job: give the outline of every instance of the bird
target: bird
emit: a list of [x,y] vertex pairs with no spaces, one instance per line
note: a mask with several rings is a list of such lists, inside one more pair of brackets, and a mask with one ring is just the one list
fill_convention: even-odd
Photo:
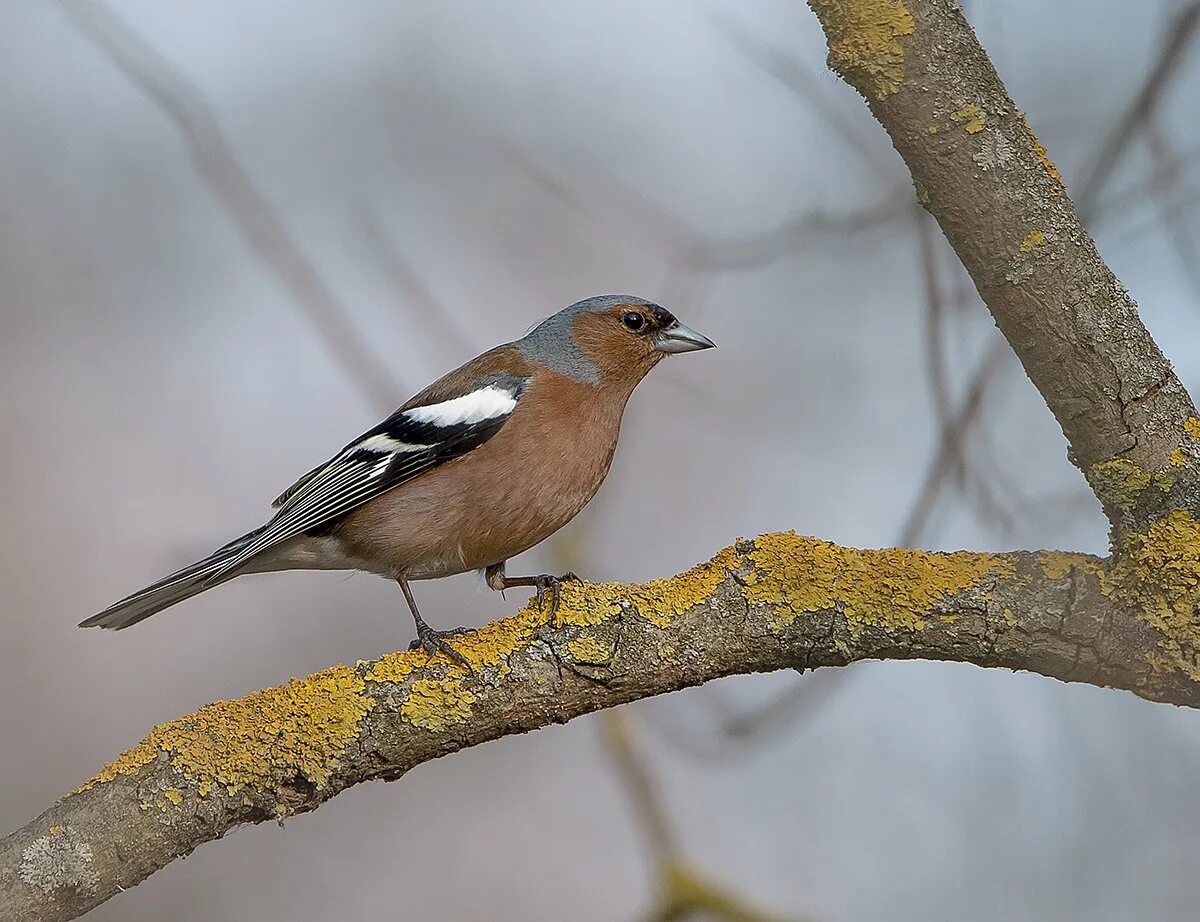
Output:
[[81,622],[79,626],[122,630],[184,600],[244,574],[299,569],[366,571],[398,582],[417,631],[412,646],[465,662],[449,639],[467,629],[435,630],[421,616],[409,583],[481,570],[490,589],[534,588],[540,607],[549,592],[552,612],[557,612],[561,587],[576,575],[507,576],[506,561],[544,541],[575,517],[596,494],[611,468],[626,404],[638,384],[664,357],[714,348],[714,343],[655,302],[628,295],[604,295],[581,300],[551,315],[520,338],[482,353],[421,391],[384,420],[301,477],[273,502],[274,515],[263,525]]

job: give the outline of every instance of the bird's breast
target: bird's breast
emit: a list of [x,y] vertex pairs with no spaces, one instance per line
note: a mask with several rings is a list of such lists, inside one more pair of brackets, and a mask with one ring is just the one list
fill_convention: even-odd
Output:
[[411,579],[437,578],[497,564],[538,544],[571,520],[597,492],[609,471],[617,443],[624,400],[610,401],[589,386],[551,380],[535,387],[496,435],[471,453],[433,469],[351,513],[336,530],[353,555],[384,563],[388,572]]

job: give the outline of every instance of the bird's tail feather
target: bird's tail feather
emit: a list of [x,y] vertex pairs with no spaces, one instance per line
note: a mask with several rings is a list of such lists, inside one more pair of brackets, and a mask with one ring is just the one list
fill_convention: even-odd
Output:
[[257,529],[220,548],[205,558],[166,577],[115,603],[103,611],[81,622],[79,627],[99,627],[115,630],[127,628],[165,609],[239,575],[245,569],[241,567],[231,572],[220,573],[223,567],[243,550],[263,529]]

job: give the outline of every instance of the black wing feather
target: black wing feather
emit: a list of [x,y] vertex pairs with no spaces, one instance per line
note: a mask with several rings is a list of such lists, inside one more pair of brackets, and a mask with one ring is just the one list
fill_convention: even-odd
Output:
[[[301,477],[274,502],[279,511],[252,539],[209,578],[215,581],[238,569],[257,554],[286,540],[332,524],[358,506],[444,462],[463,455],[485,443],[503,426],[512,413],[477,421],[443,426],[406,415],[416,408],[405,407],[348,445],[338,455]],[[504,375],[504,390],[518,401],[524,390],[525,380]],[[499,383],[479,382],[478,388]],[[382,447],[393,444],[400,448]]]

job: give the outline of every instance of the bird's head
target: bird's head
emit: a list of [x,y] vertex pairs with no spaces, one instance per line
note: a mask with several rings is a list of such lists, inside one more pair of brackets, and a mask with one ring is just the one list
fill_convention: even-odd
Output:
[[605,295],[577,302],[543,321],[517,344],[526,356],[547,365],[551,370],[589,384],[626,384],[631,390],[664,356],[713,348],[715,344],[705,336],[678,321],[671,312],[652,302],[629,295]]

